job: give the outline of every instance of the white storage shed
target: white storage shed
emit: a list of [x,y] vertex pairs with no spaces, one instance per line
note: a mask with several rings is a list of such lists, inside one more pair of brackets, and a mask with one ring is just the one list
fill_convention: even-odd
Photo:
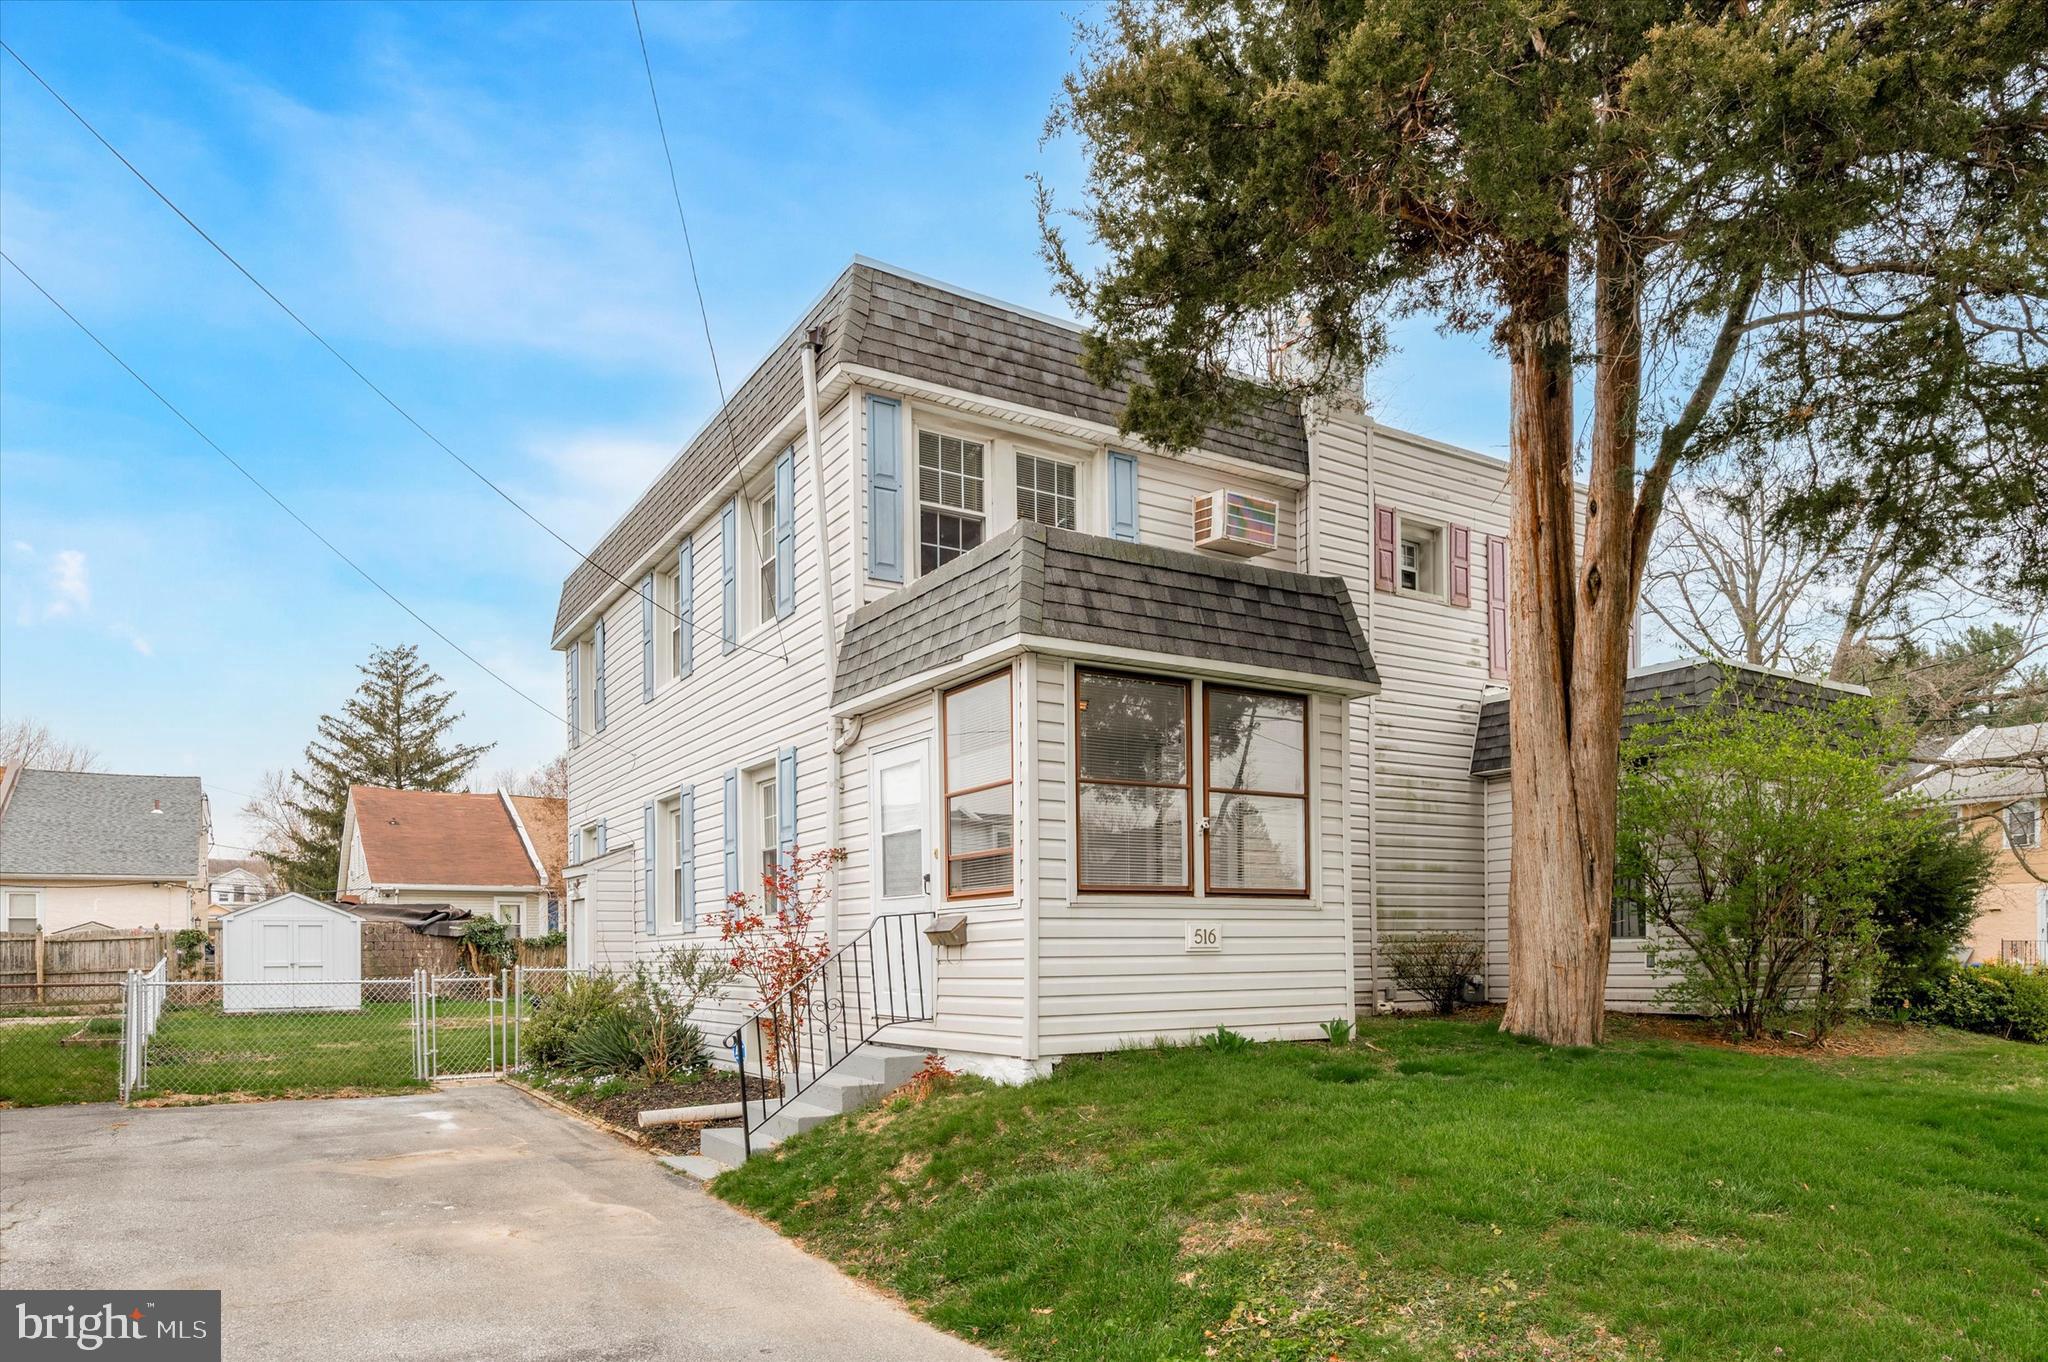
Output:
[[344,908],[293,892],[227,913],[221,920],[221,948],[224,1011],[233,1012],[276,1010],[359,1010],[361,1006],[362,919]]

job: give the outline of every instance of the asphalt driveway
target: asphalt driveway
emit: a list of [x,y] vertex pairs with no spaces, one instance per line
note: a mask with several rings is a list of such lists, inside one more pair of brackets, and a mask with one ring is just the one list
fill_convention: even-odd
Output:
[[496,1084],[412,1096],[140,1110],[101,1105],[0,1112],[0,1288],[221,1288],[229,1358],[831,1359],[835,1362],[987,1359],[990,1355],[938,1332],[622,1143]]

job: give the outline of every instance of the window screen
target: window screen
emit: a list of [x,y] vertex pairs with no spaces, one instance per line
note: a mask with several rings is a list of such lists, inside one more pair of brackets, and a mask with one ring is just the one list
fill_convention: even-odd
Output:
[[1209,686],[1206,690],[1207,883],[1211,892],[1297,894],[1307,891],[1306,701],[1300,697]]
[[1013,889],[1014,812],[1012,791],[1011,692],[1008,672],[948,692],[944,698],[947,892],[948,898],[1003,894]]
[[1074,465],[1021,453],[1016,460],[1017,517],[1021,521],[1033,521],[1051,527],[1071,530],[1076,527],[1076,474]]
[[1081,672],[1077,676],[1077,728],[1080,885],[1089,890],[1189,892],[1190,766],[1188,753],[1189,693],[1186,683],[1118,674]]

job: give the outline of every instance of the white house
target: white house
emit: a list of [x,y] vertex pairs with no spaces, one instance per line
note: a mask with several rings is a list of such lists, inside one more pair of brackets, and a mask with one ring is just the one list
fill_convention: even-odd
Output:
[[215,917],[238,906],[260,902],[278,893],[278,886],[268,863],[259,857],[237,858],[210,858],[207,862],[208,884],[208,904]]
[[6,931],[55,933],[93,922],[115,931],[186,929],[204,909],[209,810],[199,778],[12,768],[0,775],[0,890]]
[[552,641],[565,655],[569,715],[571,959],[615,964],[712,933],[726,893],[756,888],[762,865],[793,846],[846,848],[827,933],[849,943],[879,914],[962,915],[962,943],[932,949],[933,1017],[896,1035],[993,1071],[1041,1069],[1056,1057],[1225,1025],[1258,1036],[1312,1036],[1322,1022],[1392,998],[1376,947],[1383,935],[1426,926],[1484,932],[1487,908],[1485,789],[1470,767],[1482,698],[1506,678],[1506,463],[1377,423],[1357,401],[1273,404],[1170,457],[1116,434],[1123,393],[1099,389],[1078,370],[1081,333],[1071,324],[859,259],[840,276],[564,584]]

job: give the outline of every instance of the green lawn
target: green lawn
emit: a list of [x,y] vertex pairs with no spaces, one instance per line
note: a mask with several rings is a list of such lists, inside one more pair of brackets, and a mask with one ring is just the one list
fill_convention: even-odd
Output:
[[49,1024],[12,1024],[0,1026],[0,1105],[26,1107],[70,1103],[113,1101],[119,1096],[119,1047],[64,1046],[58,1042],[80,1030],[83,1023],[75,1019]]
[[1653,1037],[1626,1026],[1600,1051],[1552,1051],[1464,1021],[1370,1021],[1354,1046],[1267,1045],[1229,1056],[1196,1049],[1137,1051],[1064,1065],[1050,1080],[1005,1090],[965,1081],[952,1092],[829,1124],[716,1181],[715,1193],[765,1216],[818,1252],[899,1293],[932,1322],[1020,1359],[1838,1359],[1842,1362],[2048,1358],[2048,1049],[1939,1031],[1915,1054],[1866,1059],[1768,1057]]

